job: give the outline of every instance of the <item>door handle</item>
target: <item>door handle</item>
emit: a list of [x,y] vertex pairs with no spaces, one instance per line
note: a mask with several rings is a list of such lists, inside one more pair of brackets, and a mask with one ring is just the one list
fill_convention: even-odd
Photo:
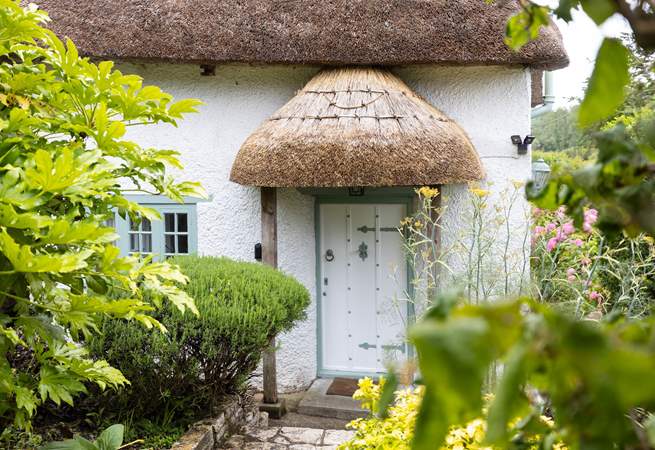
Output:
[[328,249],[325,254],[325,260],[329,262],[333,261],[334,259],[334,253],[332,249]]
[[376,348],[377,346],[378,345],[370,344],[367,342],[365,342],[360,344],[357,346],[365,350],[367,350],[371,348]]

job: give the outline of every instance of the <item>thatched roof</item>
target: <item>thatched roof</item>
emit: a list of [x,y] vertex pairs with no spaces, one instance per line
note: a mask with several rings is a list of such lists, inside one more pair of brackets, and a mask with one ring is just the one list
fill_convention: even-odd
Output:
[[144,0],[32,0],[51,14],[53,30],[61,36],[69,36],[79,47],[82,54],[111,59],[132,59],[203,63],[235,63],[346,65],[400,65],[430,63],[454,65],[527,65],[538,68],[554,69],[566,66],[568,61],[560,35],[554,25],[544,29],[539,40],[526,46],[518,53],[509,50],[502,40],[507,19],[519,9],[516,0],[496,0],[492,6],[480,0]]
[[472,144],[464,132],[457,124],[417,95],[399,78],[387,70],[367,67],[330,68],[321,71],[293,98],[260,126],[243,144],[232,167],[230,180],[246,185],[280,187],[402,186],[430,185],[465,182],[482,179],[484,175],[480,160]]

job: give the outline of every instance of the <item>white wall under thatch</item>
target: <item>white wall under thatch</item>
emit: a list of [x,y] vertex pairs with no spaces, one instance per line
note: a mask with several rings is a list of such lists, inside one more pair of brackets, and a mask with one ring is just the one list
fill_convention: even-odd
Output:
[[[198,204],[198,249],[201,254],[221,255],[252,261],[254,244],[260,241],[259,189],[245,187],[229,182],[228,177],[233,160],[241,144],[260,123],[280,107],[318,71],[318,67],[282,67],[218,66],[216,76],[202,77],[197,65],[131,64],[121,66],[122,71],[142,75],[146,83],[158,85],[178,98],[195,97],[206,103],[197,114],[188,117],[177,129],[171,126],[152,127],[131,130],[131,137],[145,144],[180,150],[186,169],[180,178],[201,181],[212,197],[212,201]],[[461,125],[465,129],[481,156],[489,179],[495,182],[493,189],[499,191],[511,180],[526,180],[530,173],[530,156],[512,159],[517,150],[510,142],[510,134],[528,134],[530,123],[530,77],[527,69],[494,67],[447,67],[422,66],[402,68],[395,70],[410,86]],[[314,200],[291,189],[282,189],[279,195],[279,266],[306,285],[313,297],[306,321],[279,340],[278,365],[278,381],[282,392],[306,388],[316,375]],[[451,202],[446,221],[456,224],[460,217],[458,202],[465,186],[452,186],[445,190]],[[518,207],[513,220],[518,223],[524,218]],[[518,236],[512,245],[521,248]]]

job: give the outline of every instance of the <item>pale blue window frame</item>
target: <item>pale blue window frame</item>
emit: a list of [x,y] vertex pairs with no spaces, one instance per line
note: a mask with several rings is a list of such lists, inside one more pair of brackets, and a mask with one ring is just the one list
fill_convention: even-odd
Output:
[[[150,235],[153,259],[161,260],[168,256],[192,254],[197,253],[197,199],[191,198],[185,198],[184,204],[177,203],[167,198],[148,195],[131,195],[126,196],[129,200],[156,210],[160,213],[162,219],[150,221],[150,230],[143,230],[143,221],[138,227],[138,231],[131,230],[129,218],[124,219],[116,214],[114,223],[119,237],[117,244],[123,256],[132,254],[130,247],[130,235],[140,235],[139,240],[143,239],[143,234]],[[187,239],[188,248],[186,253],[180,253],[177,247],[178,239],[184,240],[185,235]],[[178,224],[180,214],[186,214],[187,220],[187,231],[180,230]],[[174,230],[166,227],[166,215],[173,215],[174,221]],[[167,235],[170,246],[172,237],[177,245],[174,252],[166,251]]]

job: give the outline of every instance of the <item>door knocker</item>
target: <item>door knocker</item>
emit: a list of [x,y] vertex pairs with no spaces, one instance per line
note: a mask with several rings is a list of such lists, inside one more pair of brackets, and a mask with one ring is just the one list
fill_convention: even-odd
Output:
[[363,262],[368,256],[368,247],[366,243],[364,242],[363,242],[359,245],[358,250],[359,257],[362,259]]
[[328,249],[326,252],[325,256],[325,260],[329,262],[333,261],[334,259],[334,253],[332,249]]

